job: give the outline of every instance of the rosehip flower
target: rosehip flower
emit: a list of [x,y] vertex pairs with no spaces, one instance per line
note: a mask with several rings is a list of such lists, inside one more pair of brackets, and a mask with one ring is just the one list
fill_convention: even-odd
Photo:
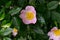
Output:
[[15,27],[12,32],[12,35],[15,37],[18,33],[18,31]]
[[60,40],[60,29],[56,28],[58,27],[54,27],[51,29],[52,30],[48,32],[49,40]]
[[24,24],[32,24],[30,23],[35,24],[37,20],[36,15],[36,11],[34,7],[32,6],[27,6],[26,8],[21,11],[20,17],[22,20]]

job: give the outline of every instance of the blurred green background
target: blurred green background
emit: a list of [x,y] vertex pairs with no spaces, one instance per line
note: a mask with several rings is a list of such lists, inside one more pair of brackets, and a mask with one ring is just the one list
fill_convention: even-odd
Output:
[[[48,40],[49,38],[47,35],[47,34],[50,30],[51,28],[57,26],[59,29],[60,27],[60,3],[59,5],[60,0],[0,0],[0,40]],[[20,11],[26,7],[27,6],[29,5],[34,6],[36,10],[37,14],[36,12],[37,16],[36,14],[37,18],[37,23],[36,24],[32,24],[28,25],[24,24],[20,18],[19,19]],[[18,29],[18,33],[16,37],[13,37],[11,32],[12,32],[13,27],[14,28],[17,28]],[[28,28],[26,27],[29,26]]]

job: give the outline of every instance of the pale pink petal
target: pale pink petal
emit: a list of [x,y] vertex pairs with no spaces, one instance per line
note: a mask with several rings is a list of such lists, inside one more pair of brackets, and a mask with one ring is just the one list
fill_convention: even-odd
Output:
[[32,10],[32,11],[36,16],[36,10]]
[[35,24],[37,20],[36,17],[30,22],[34,24]]
[[14,38],[17,34],[17,32],[13,32],[12,36],[13,34]]
[[25,14],[23,14],[25,13],[21,14],[18,16],[22,19],[26,18],[25,17]]
[[34,10],[36,9],[32,6],[26,6],[26,8],[24,9],[29,10]]
[[50,34],[50,39],[56,38],[55,37],[53,33],[51,36]]
[[50,36],[49,40],[50,39],[57,40],[60,40],[59,37],[54,36]]
[[25,10],[22,10],[20,15],[18,16],[22,19],[26,18],[25,17]]
[[48,31],[48,36],[53,36],[54,33],[50,31],[49,33]]
[[22,10],[21,13],[25,13],[25,10]]
[[19,32],[14,32],[14,30],[11,32],[13,33],[11,34],[15,37],[18,33]]
[[52,35],[51,34],[51,32],[48,32],[48,36]]
[[51,30],[51,31],[58,30],[58,28],[57,27],[53,27]]
[[35,24],[37,20],[35,17],[33,20],[27,20],[23,19],[23,23],[26,24]]
[[32,6],[28,6],[24,9],[27,11],[32,11],[35,15],[36,13],[36,11],[34,7]]
[[36,16],[36,11],[34,10],[25,10],[26,12],[30,12],[29,11],[34,13]]
[[59,35],[59,40],[60,40],[60,36]]
[[23,23],[26,24],[30,24],[31,22],[31,21],[24,19],[23,18]]

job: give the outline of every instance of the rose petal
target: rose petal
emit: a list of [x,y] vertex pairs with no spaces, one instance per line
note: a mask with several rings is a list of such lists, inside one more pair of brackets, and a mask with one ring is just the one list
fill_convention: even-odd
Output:
[[24,19],[23,18],[23,23],[26,24],[30,24],[31,22],[31,21]]
[[21,13],[25,13],[25,10],[22,10]]
[[27,11],[32,11],[35,15],[36,13],[35,8],[32,6],[28,6],[24,9]]
[[29,10],[34,10],[36,9],[32,6],[26,6],[26,8],[24,9]]
[[36,11],[34,10],[25,10],[27,13],[29,11],[34,13],[36,16]]
[[53,27],[51,30],[51,31],[58,30],[58,28],[57,27]]
[[35,24],[37,20],[36,17],[30,22],[34,24]]
[[23,19],[23,23],[26,24],[35,24],[37,20],[35,17],[33,20],[29,20]]
[[12,35],[15,37],[17,34],[17,32],[13,32]]
[[22,10],[20,15],[18,16],[22,19],[26,18],[25,17],[25,10]]

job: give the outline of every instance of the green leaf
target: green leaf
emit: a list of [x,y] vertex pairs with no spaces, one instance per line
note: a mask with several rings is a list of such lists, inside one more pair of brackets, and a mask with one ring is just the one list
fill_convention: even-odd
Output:
[[43,30],[39,28],[37,28],[33,30],[35,31],[35,32],[39,34],[44,34]]
[[13,20],[13,24],[18,30],[20,28],[19,23],[19,22],[18,18],[14,17],[13,16],[12,22]]
[[45,3],[45,0],[37,0],[41,3]]
[[5,28],[9,28],[11,26],[12,22],[12,21],[8,23],[6,22],[8,21],[4,20],[1,25],[1,27]]
[[0,21],[4,19],[5,17],[5,13],[1,13],[3,14],[0,14]]
[[11,23],[7,23],[7,24],[1,26],[1,27],[6,28],[10,27],[11,25]]
[[17,40],[26,40],[26,38],[21,37]]
[[60,13],[53,11],[52,14],[52,20],[56,21],[56,22],[60,23]]
[[4,19],[5,17],[5,10],[4,12],[5,8],[2,8],[0,12],[0,21]]
[[10,1],[7,3],[6,3],[5,7],[8,8],[9,8],[12,2]]
[[12,17],[14,15],[18,13],[20,13],[18,12],[22,9],[18,7],[17,8],[13,8],[10,12],[9,10],[9,15],[10,13]]
[[35,0],[29,0],[29,4],[35,6]]
[[41,15],[39,19],[38,17],[38,21],[42,24],[45,24],[45,21],[43,17]]
[[10,34],[12,31],[12,29],[11,28],[7,28],[5,29],[1,29],[0,33],[1,33],[2,36],[6,36]]
[[20,6],[22,7],[26,5],[26,0],[18,0],[19,7]]
[[47,6],[49,10],[56,9],[58,5],[58,1],[52,1],[48,3]]
[[6,37],[4,38],[2,39],[4,40],[12,40],[10,38]]
[[5,8],[3,7],[0,12],[0,14],[3,13],[4,13]]
[[54,21],[54,23],[56,26],[57,28],[58,26],[58,25],[56,21]]

